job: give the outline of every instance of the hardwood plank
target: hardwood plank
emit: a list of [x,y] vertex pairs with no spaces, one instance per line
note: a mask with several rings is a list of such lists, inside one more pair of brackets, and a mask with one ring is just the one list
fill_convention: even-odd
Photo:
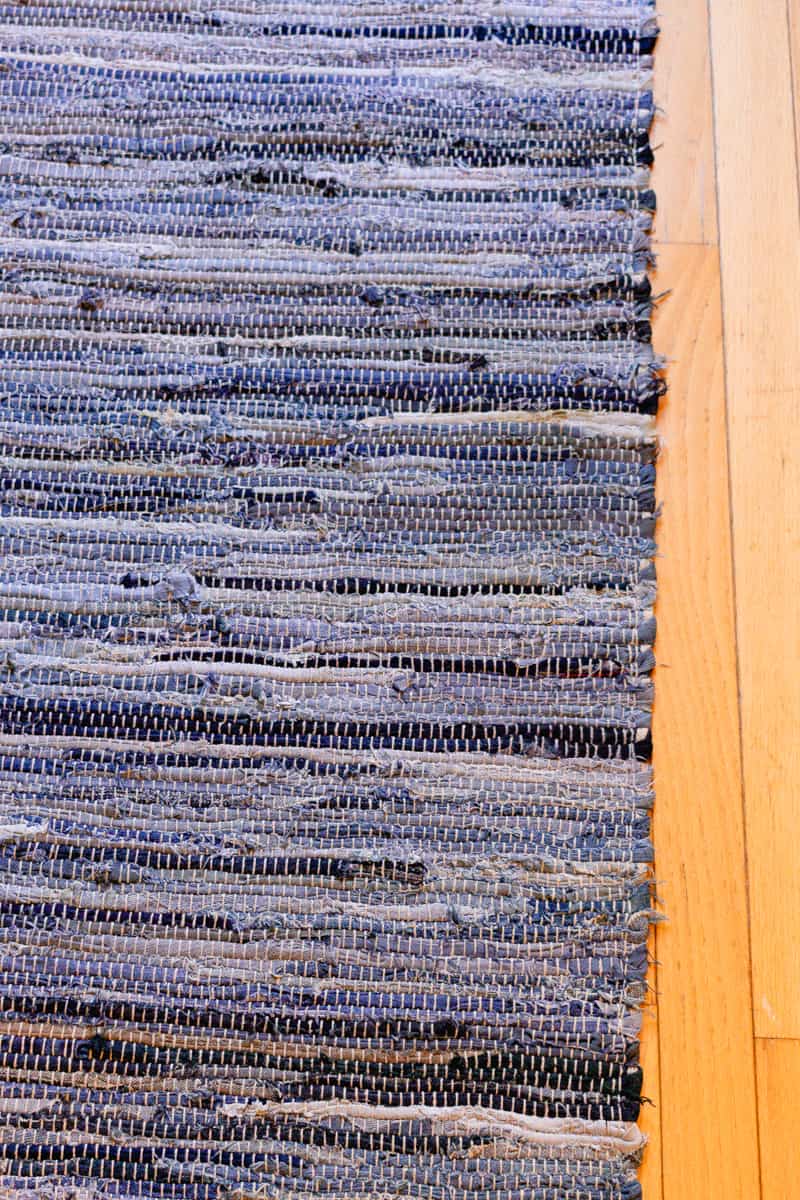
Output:
[[800,8],[791,0],[787,0],[787,10],[789,25],[790,46],[793,80],[793,100],[796,152],[800,165]]
[[[645,1017],[643,1044],[646,1094],[655,1095],[649,1081],[657,1069],[660,1075],[658,1153],[661,1180],[646,1157],[642,1180],[645,1197],[660,1195],[666,1200],[704,1200],[713,1195],[759,1198],[759,1173],[755,1081],[752,1063],[749,962],[737,704],[718,256],[714,252],[667,245],[661,249],[654,290],[673,289],[654,322],[656,349],[673,359],[668,374],[671,390],[658,422],[663,444],[658,485],[665,512],[659,525],[659,583],[655,729],[656,810],[655,819],[656,870],[669,924],[657,928],[658,1061],[648,1059],[648,1021]],[[715,243],[717,231],[707,0],[677,0],[660,14],[661,32],[656,59],[655,96],[664,114],[654,125],[653,141],[657,146],[653,178],[658,197],[655,242]],[[732,888],[732,905],[726,905],[710,857],[730,865],[724,886]],[[715,693],[709,693],[708,680],[716,676]],[[696,612],[708,614],[698,626]]]
[[657,929],[663,1194],[666,1200],[706,1200],[712,1196],[758,1200],[759,1176],[744,843],[741,792],[718,252],[713,246],[668,246],[661,248],[655,286],[672,288],[655,321],[655,347],[670,358],[669,391],[659,418],[662,447],[657,487],[665,508],[659,526],[657,670],[654,728],[656,870],[667,921]]
[[800,955],[794,952],[800,919],[800,872],[797,868],[800,815],[796,797],[800,766],[800,743],[795,732],[800,712],[800,521],[800,217],[787,10],[784,0],[763,0],[758,4],[710,0],[728,405],[728,417],[745,806],[749,876],[755,1032],[761,1035],[800,1037]]
[[762,1155],[762,1200],[784,1200],[797,1194],[800,1171],[800,1142],[796,1132],[798,1083],[800,1079],[800,1041],[787,1039],[758,1039],[756,1044],[759,1104],[759,1118]]
[[660,112],[653,124],[651,140],[656,149],[652,178],[658,201],[655,236],[657,242],[716,244],[717,232],[708,21],[706,0],[671,0],[658,11],[660,31],[655,60],[655,96]]

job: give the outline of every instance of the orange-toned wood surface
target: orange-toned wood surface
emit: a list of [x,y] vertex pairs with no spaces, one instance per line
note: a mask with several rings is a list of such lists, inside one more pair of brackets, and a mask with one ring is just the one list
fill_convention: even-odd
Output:
[[796,731],[800,711],[800,154],[800,0],[673,0],[662,7],[657,57],[654,185],[658,194],[656,292],[667,291],[653,322],[656,349],[667,358],[670,392],[661,409],[658,638],[654,732],[657,804],[655,819],[656,872],[665,921],[654,933],[656,1008],[644,1020],[645,1093],[656,1102],[642,1120],[652,1139],[641,1171],[646,1200],[793,1200],[800,1197],[800,1141],[794,1129],[800,1070],[800,751]]
[[800,1195],[800,1141],[796,1130],[798,1080],[800,1080],[800,1041],[792,1039],[767,1039],[759,1038],[757,1042],[757,1068],[759,1083],[759,1117],[761,1136],[761,1152],[763,1196],[771,1198],[794,1198]]

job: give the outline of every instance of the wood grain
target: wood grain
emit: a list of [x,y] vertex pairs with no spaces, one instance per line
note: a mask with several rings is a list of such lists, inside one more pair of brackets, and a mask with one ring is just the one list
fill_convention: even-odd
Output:
[[796,149],[798,163],[800,163],[800,7],[791,0],[787,0],[787,11],[789,26],[790,49],[793,83],[793,103]]
[[800,1140],[797,1135],[797,1097],[800,1078],[800,1041],[786,1040],[758,1039],[756,1045],[759,1088],[759,1114],[762,1155],[762,1200],[788,1200],[797,1195],[800,1188]]
[[659,111],[650,133],[656,152],[651,181],[659,200],[654,234],[659,242],[716,244],[717,235],[712,105],[706,0],[672,0],[661,7],[658,15],[660,30],[655,63],[655,96]]
[[749,872],[754,1020],[757,1035],[800,1037],[800,954],[792,952],[800,925],[800,888],[797,783],[800,773],[800,744],[796,730],[800,707],[800,521],[800,218],[788,16],[784,0],[738,3],[710,0],[728,409],[729,443],[745,805]]
[[703,1200],[718,1196],[757,1200],[760,1194],[756,1083],[753,1059],[751,989],[739,729],[723,356],[716,198],[707,0],[678,0],[660,13],[661,34],[656,55],[655,96],[664,114],[652,132],[657,148],[653,178],[659,201],[655,237],[659,260],[653,290],[670,290],[654,321],[655,346],[668,360],[669,395],[662,403],[658,429],[663,443],[657,490],[665,508],[658,528],[659,626],[654,723],[656,787],[655,823],[656,871],[667,922],[656,934],[659,1055],[650,1068],[645,1053],[645,1092],[650,1092],[648,1071],[658,1069],[660,1116],[657,1150],[662,1177],[655,1183],[643,1172],[644,1199]]
[[[800,6],[793,0],[678,0],[663,9],[656,61],[656,101],[665,112],[654,128],[659,263],[654,289],[672,289],[655,322],[656,349],[669,356],[670,392],[658,420],[664,445],[657,483],[661,499],[656,705],[654,717],[656,869],[668,922],[656,931],[658,1024],[644,1023],[645,1092],[654,1096],[651,1078],[659,1082],[657,1133],[642,1175],[646,1200],[706,1200],[710,1197],[786,1200],[800,1192],[800,1150],[794,1127],[795,1097],[800,1087],[800,955],[792,952],[800,919],[800,806],[793,798],[800,769],[793,731],[800,713],[800,600],[800,204]],[[726,337],[721,338],[720,279]],[[686,243],[715,243],[721,252]],[[754,1040],[754,1031],[783,1037]]]
[[664,1198],[722,1197],[752,1200],[760,1195],[744,841],[741,789],[718,250],[703,246],[662,246],[655,285],[673,288],[654,321],[656,348],[670,358],[670,390],[658,419],[662,443],[657,486],[665,507],[659,526],[657,671],[654,721],[656,867],[667,921],[657,930],[660,1060],[661,1142]]

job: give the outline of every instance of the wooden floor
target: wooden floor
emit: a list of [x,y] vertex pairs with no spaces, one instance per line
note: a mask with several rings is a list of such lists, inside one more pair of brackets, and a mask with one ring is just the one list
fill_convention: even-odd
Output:
[[800,1137],[795,1127],[800,1076],[800,444],[800,0],[671,0],[659,5],[662,31],[656,58],[656,94],[662,113],[655,124],[658,264],[654,290],[667,292],[655,316],[655,348],[669,359],[669,392],[661,413],[658,635],[655,726],[656,852],[660,902],[668,920],[654,931],[652,983],[657,1002],[644,1017],[645,1092],[655,1103],[642,1117],[651,1139],[642,1173],[646,1200],[789,1200],[800,1197]]

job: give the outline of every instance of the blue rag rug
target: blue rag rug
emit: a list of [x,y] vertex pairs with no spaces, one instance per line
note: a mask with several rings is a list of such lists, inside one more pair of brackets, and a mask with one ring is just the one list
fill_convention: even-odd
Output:
[[68,3],[0,3],[0,925],[0,1197],[21,1200],[638,1200],[641,1080],[638,1049],[652,899],[650,727],[654,630],[655,410],[664,385],[650,344],[651,70],[656,29],[651,0],[110,0]]

